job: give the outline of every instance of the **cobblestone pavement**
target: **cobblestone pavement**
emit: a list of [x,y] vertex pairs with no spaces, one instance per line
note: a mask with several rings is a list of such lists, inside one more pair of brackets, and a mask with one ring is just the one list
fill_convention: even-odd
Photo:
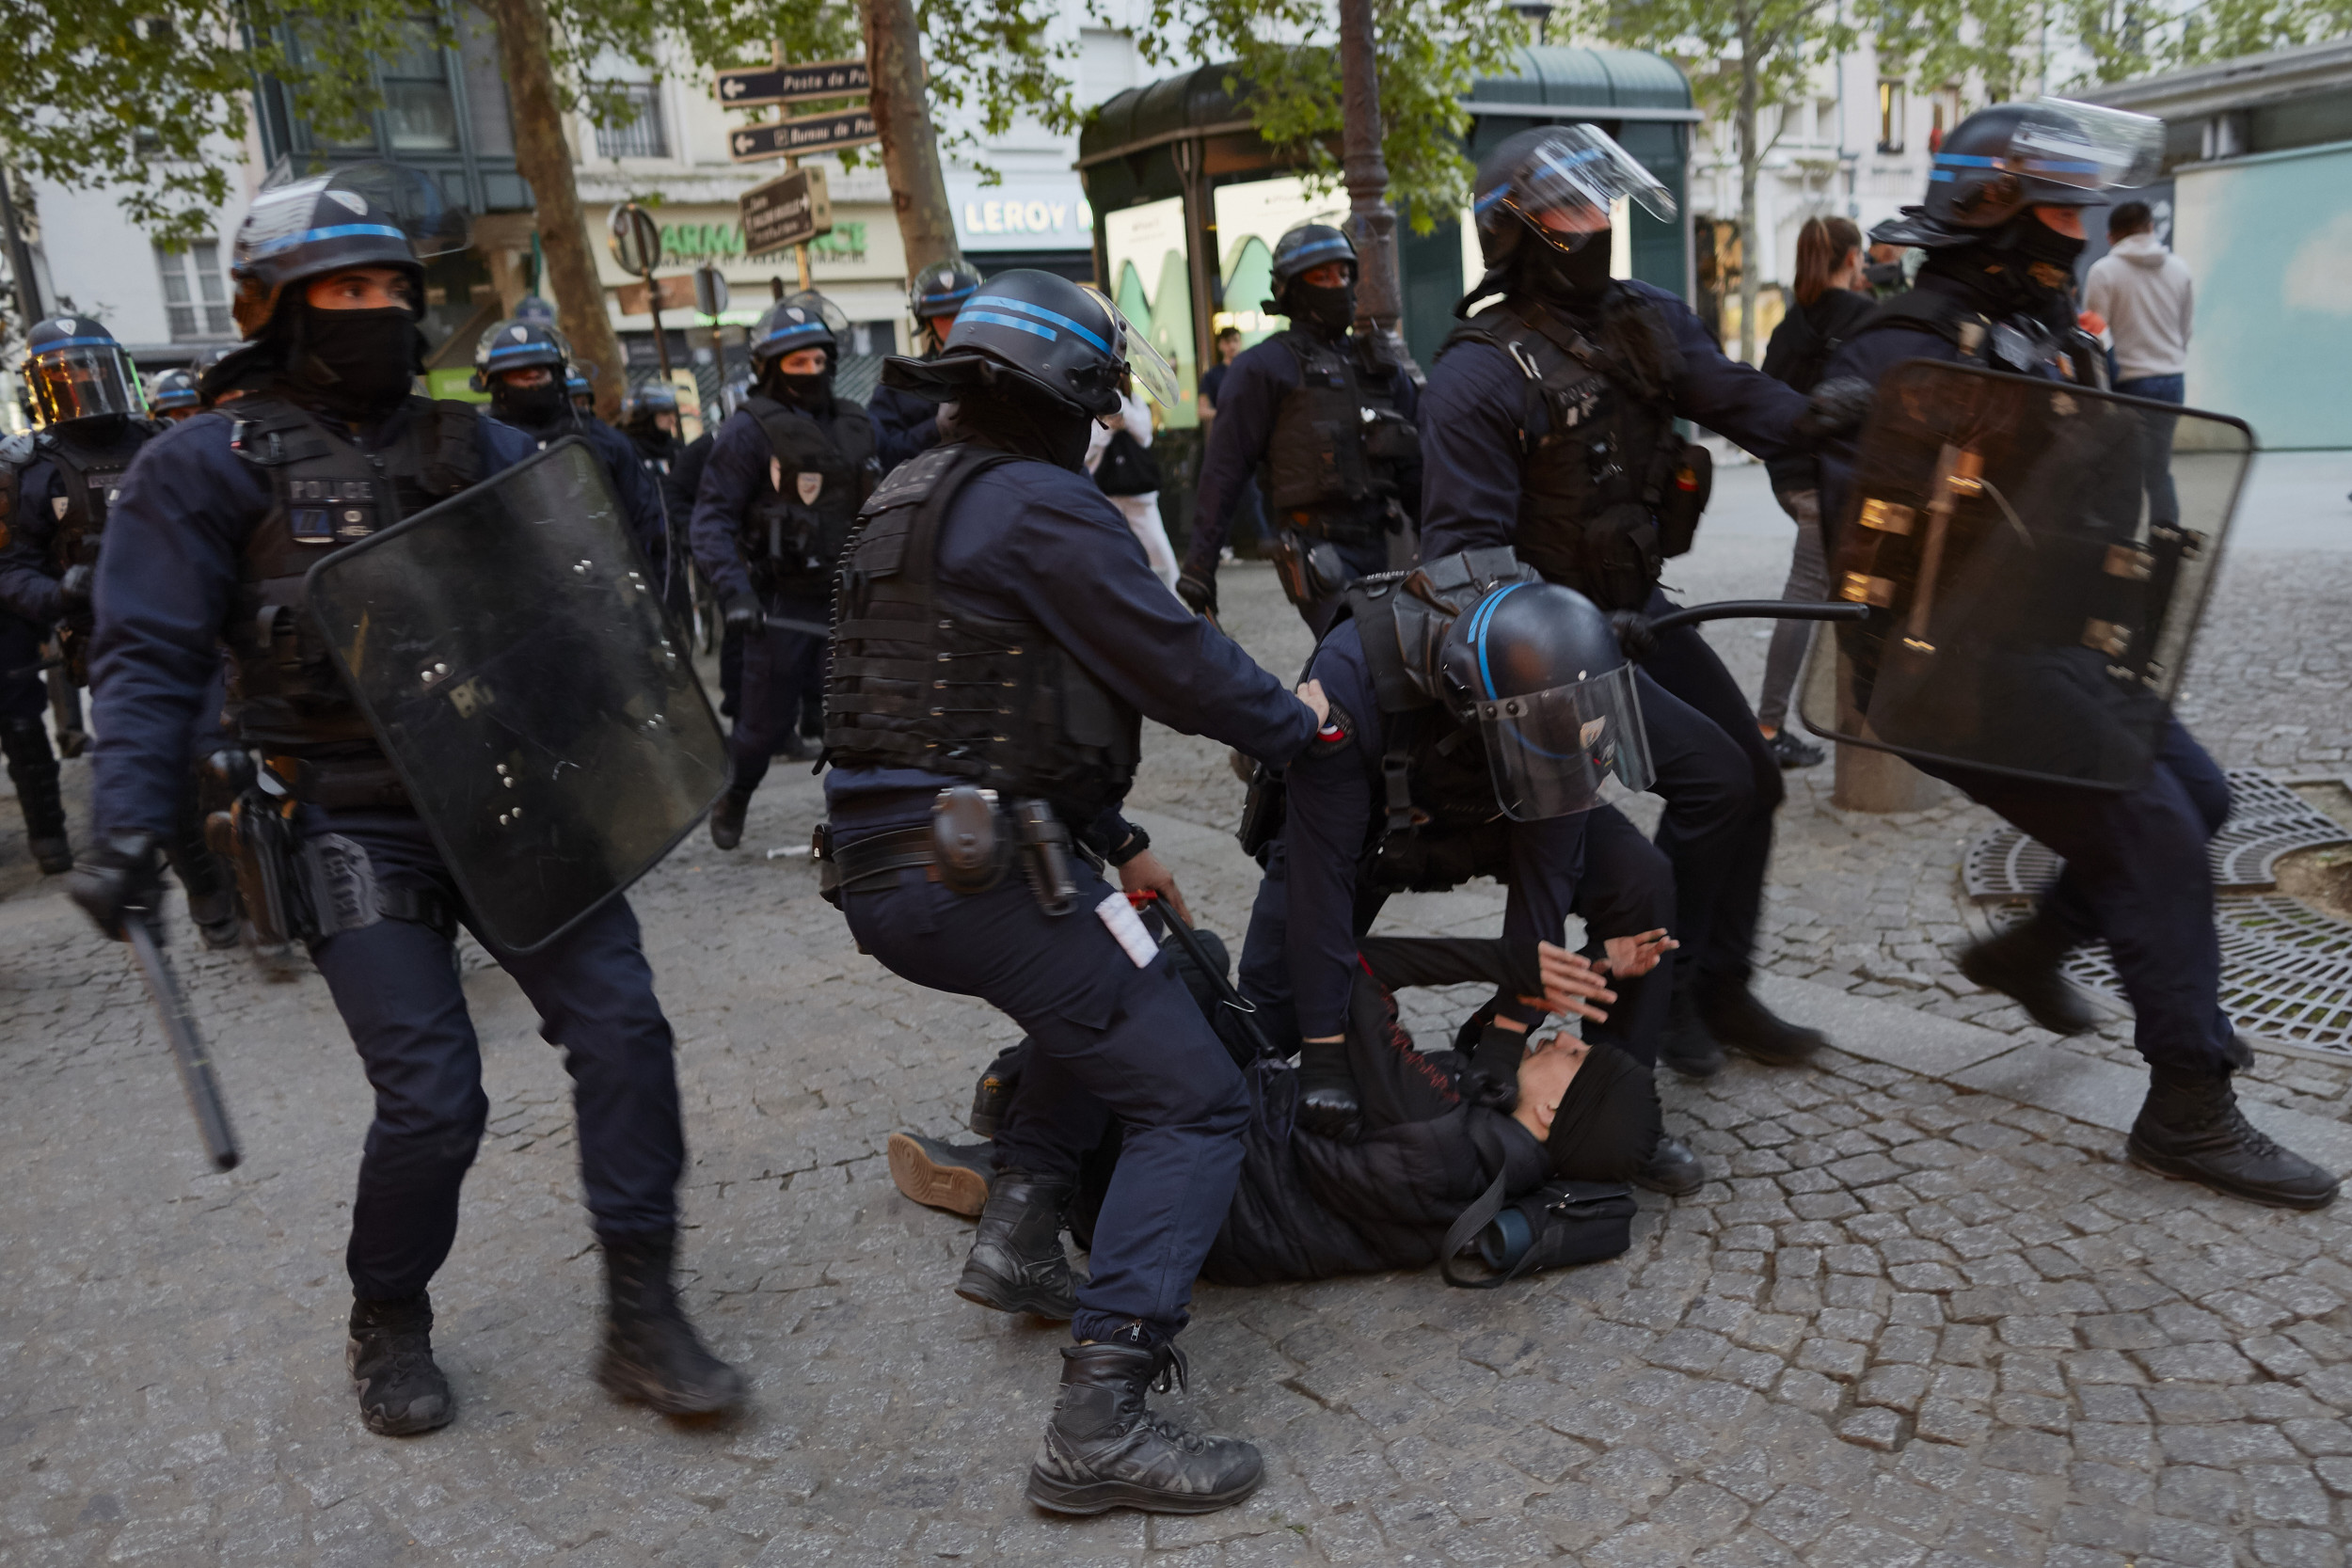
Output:
[[[804,843],[818,795],[799,769],[778,769],[732,856],[690,843],[634,895],[678,1041],[689,1118],[690,1300],[719,1349],[756,1379],[753,1410],[720,1425],[676,1424],[607,1402],[586,1376],[598,1297],[560,1068],[516,988],[473,952],[466,966],[494,1111],[454,1257],[436,1287],[439,1343],[462,1404],[456,1426],[414,1441],[372,1439],[354,1421],[341,1363],[343,1230],[366,1090],[316,976],[264,980],[245,958],[174,948],[220,1058],[249,1163],[209,1176],[130,968],[26,869],[13,820],[0,835],[0,1563],[1516,1563],[1772,1565],[2340,1565],[2352,1525],[2352,1232],[2344,1218],[2256,1211],[2126,1167],[2113,1129],[1897,1063],[1941,1042],[1978,1058],[2051,1043],[1953,974],[1958,854],[1980,819],[1963,804],[1886,819],[1836,812],[1824,770],[1792,776],[1769,920],[1772,994],[1839,1018],[1840,1051],[1800,1071],[1735,1067],[1706,1087],[1666,1084],[1670,1119],[1714,1178],[1693,1199],[1646,1199],[1626,1258],[1473,1296],[1422,1274],[1200,1294],[1190,1411],[1264,1444],[1269,1481],[1246,1506],[1203,1519],[1057,1521],[1025,1507],[1019,1481],[1051,1401],[1059,1333],[967,1307],[947,1293],[968,1227],[901,1200],[881,1157],[891,1130],[954,1128],[977,1069],[1011,1031],[983,1007],[904,986],[855,953],[803,862],[761,853]],[[2243,553],[2224,576],[2197,682],[2223,761],[2332,771],[2348,716],[2334,629],[2352,555]],[[1155,730],[1137,799],[1206,924],[1237,933],[1252,883],[1228,835],[1238,794],[1216,749]],[[1702,549],[1677,575],[1692,597],[1771,588],[1787,547],[1735,469]],[[1225,594],[1243,641],[1287,672],[1306,646],[1263,569],[1238,569]],[[2341,1070],[2265,1052],[2265,1094],[2314,1117],[2341,1113]],[[1399,902],[1396,929],[1486,928],[1496,898],[1481,888]],[[1414,994],[1414,1026],[1446,1029],[1466,998]],[[1762,643],[1734,626],[1721,643],[1752,681]]]

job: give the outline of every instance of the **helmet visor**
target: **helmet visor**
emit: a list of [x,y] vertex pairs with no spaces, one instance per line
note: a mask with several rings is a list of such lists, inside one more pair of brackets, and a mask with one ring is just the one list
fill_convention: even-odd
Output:
[[1677,212],[1676,200],[1662,183],[1605,133],[1588,125],[1561,127],[1530,151],[1518,173],[1479,199],[1476,212],[1482,223],[1491,224],[1507,208],[1542,230],[1562,230],[1561,239],[1571,239],[1581,222],[1606,227],[1613,201],[1623,198],[1639,204],[1656,219],[1671,219]]
[[1474,707],[1500,807],[1512,820],[1530,821],[1581,813],[1600,803],[1602,781],[1613,775],[1631,791],[1645,791],[1656,777],[1631,667],[1621,667],[1597,676],[1529,694],[1479,701]]
[[328,179],[326,190],[358,197],[382,211],[402,230],[421,261],[466,249],[469,238],[470,219],[463,208],[450,202],[436,179],[418,169],[378,162],[369,162],[339,167]]
[[24,364],[24,376],[43,423],[50,424],[110,416],[143,416],[147,410],[144,397],[129,360],[114,339],[72,339],[49,345]]
[[1136,384],[1165,410],[1175,411],[1179,403],[1178,377],[1172,365],[1149,341],[1142,330],[1121,311],[1116,302],[1101,289],[1089,284],[1081,286],[1108,315],[1117,330],[1118,341],[1110,346],[1124,362]]
[[850,327],[849,318],[839,306],[814,289],[788,293],[780,303],[785,306],[801,308],[816,315],[837,339],[847,335]]
[[2010,150],[2018,174],[2089,192],[2146,184],[2160,173],[2166,138],[2162,121],[2148,116],[2060,99],[2042,99],[2034,107],[2045,112],[2029,117],[2011,134]]

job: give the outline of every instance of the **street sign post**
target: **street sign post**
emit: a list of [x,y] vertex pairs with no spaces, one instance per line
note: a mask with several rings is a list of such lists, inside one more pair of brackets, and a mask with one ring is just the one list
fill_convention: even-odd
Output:
[[754,68],[717,71],[714,88],[719,103],[727,107],[751,107],[866,94],[870,88],[866,64],[862,58]]
[[755,257],[777,252],[830,232],[833,228],[827,177],[822,167],[796,168],[751,188],[739,198],[739,208],[745,255]]
[[652,274],[663,254],[659,224],[639,203],[628,202],[614,207],[610,217],[611,245],[613,258],[623,270],[635,273],[642,278],[647,297],[645,304],[651,314],[658,360],[663,379],[669,380],[671,367],[660,311],[663,302],[656,289]]
[[731,160],[738,163],[755,162],[776,157],[807,155],[870,144],[881,139],[870,107],[832,114],[802,117],[732,129],[727,135]]
[[697,312],[708,319],[713,363],[719,383],[723,386],[726,378],[725,356],[719,317],[729,308],[730,292],[724,277],[716,265],[706,263],[696,268],[692,275],[694,306]]

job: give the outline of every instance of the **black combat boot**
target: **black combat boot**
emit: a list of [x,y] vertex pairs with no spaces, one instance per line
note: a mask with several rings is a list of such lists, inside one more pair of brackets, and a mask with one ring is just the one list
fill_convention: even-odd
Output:
[[967,1216],[977,1216],[985,1209],[994,1170],[993,1145],[957,1146],[944,1140],[905,1132],[893,1132],[887,1143],[887,1162],[895,1182],[902,1194],[917,1203]]
[[1146,1392],[1156,1378],[1165,1391],[1170,1371],[1180,1385],[1185,1376],[1183,1355],[1172,1345],[1151,1349],[1119,1343],[1096,1342],[1063,1348],[1064,1369],[1056,1408],[1027,1481],[1026,1496],[1037,1506],[1063,1513],[1092,1514],[1123,1506],[1154,1513],[1206,1513],[1232,1505],[1251,1493],[1263,1480],[1263,1459],[1254,1445],[1237,1438],[1199,1435],[1147,1408]]
[[729,790],[712,806],[708,821],[711,839],[715,847],[723,850],[732,850],[739,845],[750,798]]
[[1800,1064],[1827,1041],[1820,1032],[1787,1022],[1767,1009],[1745,984],[1700,981],[1695,986],[1694,996],[1700,1020],[1722,1047],[1738,1052],[1770,1067]]
[[357,1390],[362,1422],[371,1432],[383,1435],[409,1435],[443,1427],[454,1418],[455,1402],[448,1383],[433,1358],[430,1338],[433,1316],[428,1296],[421,1295],[409,1301],[355,1301],[350,1317],[346,1363]]
[[1704,1184],[1705,1176],[1697,1156],[1687,1146],[1666,1134],[1632,1177],[1633,1183],[1654,1192],[1676,1196],[1686,1196],[1696,1191]]
[[1073,1184],[1008,1169],[999,1169],[993,1180],[967,1262],[956,1287],[957,1296],[1004,1312],[1024,1312],[1053,1321],[1066,1321],[1074,1313],[1076,1283],[1059,1237]]
[[72,870],[73,864],[61,794],[59,768],[43,724],[38,720],[0,722],[0,752],[4,752],[26,826],[29,851],[43,875],[59,875]]
[[2250,1125],[2239,1109],[2227,1070],[2207,1074],[2153,1068],[2150,1092],[2127,1138],[2127,1152],[2132,1162],[2164,1176],[2200,1182],[2220,1192],[2264,1205],[2307,1210],[2324,1208],[2337,1196],[2338,1180],[2318,1165],[2283,1148]]
[[1701,1018],[1696,1002],[1689,986],[1677,987],[1671,997],[1669,1016],[1660,1042],[1660,1058],[1670,1069],[1684,1077],[1701,1081],[1719,1074],[1725,1063],[1723,1049]]
[[1361,1107],[1359,1088],[1347,1057],[1346,1042],[1343,1040],[1302,1043],[1299,1058],[1296,1121],[1300,1128],[1320,1136],[1352,1145],[1361,1134]]
[[1001,1052],[977,1081],[967,1124],[976,1135],[993,1142],[1020,1081],[1029,1041],[1025,1038]]
[[676,1239],[674,1232],[602,1237],[608,1292],[607,1323],[595,1374],[599,1384],[617,1398],[639,1402],[664,1415],[699,1415],[729,1410],[743,1401],[747,1386],[741,1374],[708,1352],[678,1303],[671,1276]]
[[2033,917],[2005,932],[1969,946],[1959,956],[1958,966],[1965,977],[1980,987],[2006,995],[2022,1006],[2037,1025],[2060,1036],[2078,1036],[2096,1028],[2100,1017],[2062,972],[2061,962],[2073,944],[2059,930],[2057,924],[2038,910]]

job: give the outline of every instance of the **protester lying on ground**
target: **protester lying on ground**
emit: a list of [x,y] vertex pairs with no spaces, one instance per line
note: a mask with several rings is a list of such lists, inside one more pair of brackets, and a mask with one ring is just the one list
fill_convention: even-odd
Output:
[[[1293,1124],[1295,1083],[1279,1063],[1253,1073],[1257,1108],[1246,1132],[1242,1179],[1201,1276],[1215,1283],[1248,1284],[1424,1266],[1437,1259],[1449,1227],[1502,1178],[1500,1198],[1518,1199],[1562,1182],[1602,1183],[1618,1195],[1665,1134],[1651,1073],[1614,1045],[1559,1034],[1527,1051],[1512,1081],[1497,1081],[1460,1050],[1420,1051],[1401,1022],[1391,986],[1495,983],[1508,972],[1501,940],[1366,938],[1343,1032],[1361,1103],[1360,1132],[1349,1142]],[[891,1171],[905,1196],[932,1206],[977,1213],[993,1173],[988,1144],[962,1147],[903,1132],[891,1138]],[[1616,998],[1604,974],[1581,955],[1547,943],[1539,951],[1548,1008],[1599,1022]],[[1081,1171],[1069,1226],[1082,1246],[1118,1156],[1118,1128],[1112,1123]],[[1584,1257],[1612,1256],[1624,1247],[1629,1197],[1596,1240],[1584,1237]],[[1018,1069],[1000,1056],[991,1073]]]

